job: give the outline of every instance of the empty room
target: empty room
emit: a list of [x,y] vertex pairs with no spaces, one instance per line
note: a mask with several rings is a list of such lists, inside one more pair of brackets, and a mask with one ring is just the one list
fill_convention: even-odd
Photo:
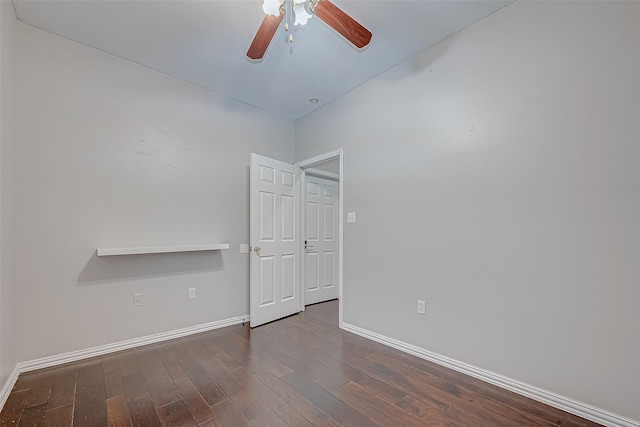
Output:
[[640,427],[640,141],[640,1],[367,0],[0,0],[0,426],[591,426]]

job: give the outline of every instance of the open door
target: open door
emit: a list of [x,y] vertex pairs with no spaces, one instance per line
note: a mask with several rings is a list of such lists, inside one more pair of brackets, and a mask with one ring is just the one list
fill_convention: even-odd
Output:
[[305,217],[304,228],[304,285],[305,293],[304,304],[308,305],[339,298],[338,280],[339,224],[338,196],[339,182],[335,180],[313,175],[307,170],[303,189],[305,207],[304,212]]
[[250,326],[254,327],[299,312],[301,308],[300,281],[301,246],[300,219],[300,168],[296,166],[255,154],[251,154],[250,201],[250,240],[251,244],[250,265]]

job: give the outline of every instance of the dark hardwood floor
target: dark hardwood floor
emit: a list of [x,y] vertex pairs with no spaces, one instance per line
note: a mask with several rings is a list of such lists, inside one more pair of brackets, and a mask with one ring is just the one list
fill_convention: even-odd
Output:
[[246,325],[239,325],[53,368],[21,374],[0,415],[1,426],[206,426],[210,427],[343,426],[590,426],[598,425],[575,416],[341,330],[337,328],[337,300],[308,307],[305,312],[252,330]]

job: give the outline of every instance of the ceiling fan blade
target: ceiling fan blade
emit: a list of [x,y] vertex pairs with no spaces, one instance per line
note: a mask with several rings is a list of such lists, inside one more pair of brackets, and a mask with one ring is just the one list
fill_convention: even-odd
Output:
[[327,0],[320,0],[316,6],[315,13],[318,17],[358,48],[363,48],[368,45],[372,37],[372,33],[348,15],[334,4]]
[[277,16],[267,15],[266,14],[247,52],[247,57],[252,60],[257,61],[262,59],[278,28],[284,17],[284,13]]

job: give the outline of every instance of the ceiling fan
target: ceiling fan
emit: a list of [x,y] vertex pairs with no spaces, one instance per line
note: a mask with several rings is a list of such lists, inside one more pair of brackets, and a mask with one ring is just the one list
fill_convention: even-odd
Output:
[[[285,15],[290,16],[284,26],[286,31],[290,30],[290,25],[303,25],[314,15],[318,17],[357,48],[361,49],[368,45],[372,37],[372,33],[331,2],[327,0],[264,0],[263,10],[266,14],[247,52],[247,57],[251,60],[256,62],[262,60]],[[288,40],[293,43],[293,37],[290,33]]]

